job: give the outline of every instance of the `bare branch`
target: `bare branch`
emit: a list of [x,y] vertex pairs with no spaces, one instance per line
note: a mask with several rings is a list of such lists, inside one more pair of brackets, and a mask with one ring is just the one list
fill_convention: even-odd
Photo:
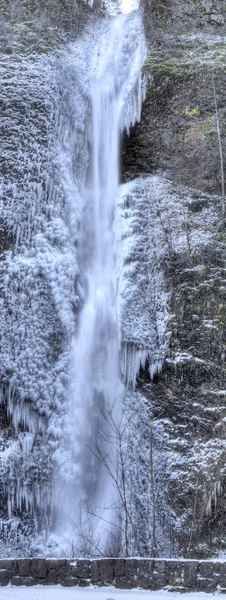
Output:
[[214,78],[214,74],[212,74],[212,81],[214,100],[215,109],[216,123],[219,151],[220,161],[221,183],[222,205],[222,230],[224,230],[225,224],[225,187],[224,170],[223,153],[222,146],[221,133],[219,116],[218,105],[217,101],[215,83]]

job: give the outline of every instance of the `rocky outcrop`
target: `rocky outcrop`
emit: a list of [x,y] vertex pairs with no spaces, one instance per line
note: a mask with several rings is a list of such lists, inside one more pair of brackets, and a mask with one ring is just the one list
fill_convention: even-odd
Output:
[[[225,460],[226,456],[225,405],[226,384],[225,341],[226,246],[225,225],[221,220],[222,200],[222,172],[220,162],[220,144],[222,150],[225,170],[226,143],[224,90],[225,86],[225,38],[219,37],[225,34],[226,12],[225,2],[197,1],[180,2],[167,0],[160,3],[153,1],[144,5],[146,27],[149,43],[148,54],[144,70],[148,80],[146,101],[143,106],[142,119],[130,132],[130,136],[124,135],[122,146],[122,176],[125,181],[133,177],[153,175],[150,186],[155,182],[156,217],[164,234],[164,240],[158,243],[165,245],[165,256],[161,260],[170,294],[169,307],[170,319],[168,328],[169,344],[163,371],[149,383],[147,370],[141,370],[138,386],[139,391],[144,393],[150,404],[150,418],[153,435],[153,452],[157,455],[153,476],[156,501],[156,514],[167,522],[171,555],[206,556],[224,551],[226,543],[225,532]],[[167,498],[158,499],[162,481],[166,487]],[[156,551],[160,556],[164,551],[161,540],[156,539]],[[216,121],[219,120],[220,140]]]
[[225,124],[226,114],[224,98],[224,90],[226,82],[225,62],[226,54],[226,44],[221,38],[202,34],[194,37],[184,36],[176,38],[166,36],[159,44],[152,44],[143,70],[149,78],[147,97],[143,105],[142,120],[132,130],[129,138],[125,136],[122,152],[123,178],[127,179],[142,174],[152,173],[159,170],[166,171],[174,182],[215,194],[221,194],[221,173],[214,93],[216,96],[221,135],[221,143],[224,157],[226,149],[226,137]]
[[177,34],[186,33],[190,34],[196,31],[214,32],[219,30],[220,35],[225,33],[226,22],[225,15],[226,5],[224,0],[186,0],[184,3],[179,0],[163,0],[160,2],[157,0],[143,0],[145,8],[145,23],[148,33],[152,32],[154,36],[160,31],[164,34],[169,33]]
[[[64,242],[69,243],[70,236],[63,206],[67,194],[60,171],[60,153],[66,150],[67,143],[75,144],[69,155],[77,158],[76,142],[64,135],[70,128],[68,120],[77,123],[76,106],[80,111],[86,92],[77,81],[75,52],[65,44],[71,40],[75,42],[86,26],[88,17],[95,19],[94,13],[89,6],[72,3],[34,2],[1,2],[1,42],[0,67],[2,86],[0,97],[1,121],[1,172],[0,195],[1,210],[0,229],[0,301],[1,317],[0,340],[0,417],[1,425],[0,448],[0,515],[1,519],[0,554],[7,557],[13,552],[21,556],[30,542],[30,536],[46,522],[50,497],[50,483],[53,468],[52,455],[59,443],[61,433],[57,423],[50,423],[51,415],[61,412],[67,381],[68,358],[67,353],[69,331],[65,319],[68,307],[70,312],[70,327],[74,327],[77,297],[75,292],[76,264],[74,248],[63,251]],[[87,146],[85,141],[79,158],[87,160],[86,150]],[[84,142],[84,128],[80,117],[80,135]],[[61,296],[57,285],[64,280]],[[67,105],[72,91],[70,111]],[[34,249],[37,241],[41,254]],[[67,169],[64,162],[64,174],[67,178]],[[86,107],[82,116],[86,119]],[[73,188],[73,199],[77,193]],[[64,278],[68,278],[69,289]]]
[[[77,2],[73,0],[59,0],[59,2],[54,0],[41,1],[21,0],[15,1],[11,0],[2,0],[0,10],[0,51],[10,55],[14,53],[23,53],[27,54],[36,53],[47,53],[53,49],[58,49],[64,45],[67,41],[74,41],[75,37],[81,34],[88,22],[92,21],[94,13],[88,2]],[[95,12],[99,7],[98,0],[95,4]]]
[[[140,454],[139,478],[130,488],[133,519],[142,530],[147,492],[151,544],[139,546],[145,554],[200,557],[224,551],[226,544],[225,529],[226,457],[225,426],[226,364],[225,317],[226,273],[225,230],[222,221],[222,172],[220,166],[220,144],[224,155],[226,150],[225,105],[226,8],[224,0],[153,1],[144,3],[145,21],[149,46],[144,71],[147,83],[147,93],[141,119],[122,140],[122,180],[143,179],[139,206],[128,197],[125,202],[125,220],[131,218],[131,228],[137,235],[135,276],[128,269],[131,287],[131,299],[134,293],[133,278],[140,274],[138,311],[134,313],[130,297],[128,301],[131,332],[136,321],[144,317],[142,292],[147,278],[146,267],[151,261],[156,283],[161,275],[157,295],[153,277],[148,284],[151,319],[156,313],[155,343],[161,330],[162,305],[168,304],[167,348],[161,374],[156,369],[152,381],[145,359],[137,381],[137,402],[142,395],[150,428],[143,424],[138,438],[137,410],[132,413],[133,429],[142,451],[142,436],[145,429],[145,458]],[[34,511],[37,529],[48,521],[49,487],[52,467],[51,458],[57,450],[61,433],[66,389],[68,384],[68,341],[75,323],[79,299],[73,286],[77,279],[76,240],[70,246],[67,216],[69,193],[79,205],[78,192],[71,177],[88,159],[88,134],[85,129],[87,91],[78,75],[82,69],[75,72],[75,55],[65,55],[65,43],[72,41],[96,17],[89,7],[71,2],[28,2],[3,3],[0,10],[2,56],[0,66],[6,86],[0,100],[3,113],[3,155],[4,193],[1,198],[2,216],[0,221],[1,295],[2,320],[1,341],[2,354],[1,375],[1,484],[0,488],[2,531],[0,551],[2,555],[32,551],[29,540],[34,530]],[[30,561],[29,568],[18,562],[12,568],[13,584],[41,582],[48,571],[49,583],[58,582],[54,568]],[[128,428],[127,439],[131,463],[136,463],[138,450],[134,445]],[[119,569],[120,585],[125,586],[125,578],[134,584],[134,565],[126,574]],[[11,569],[1,564],[1,583],[8,583]],[[211,583],[212,574],[203,565],[199,573]],[[79,120],[79,145],[70,134]],[[144,567],[139,584],[149,579]],[[138,356],[143,356],[140,340],[136,341]],[[176,584],[174,577],[162,580],[157,581]],[[99,564],[92,564],[93,573],[99,573]],[[151,240],[151,222],[155,220],[155,230]],[[183,580],[176,565],[175,578]],[[134,260],[133,256],[126,259],[126,268]],[[160,292],[164,273],[164,297]],[[188,580],[193,571],[186,567]],[[74,583],[81,576],[74,572]],[[67,150],[72,162],[65,160]],[[4,493],[8,481],[8,496]]]

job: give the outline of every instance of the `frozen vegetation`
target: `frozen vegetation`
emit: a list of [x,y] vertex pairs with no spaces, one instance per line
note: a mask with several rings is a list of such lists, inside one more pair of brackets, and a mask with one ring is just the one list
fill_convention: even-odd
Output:
[[[145,44],[140,13],[134,12],[129,15],[100,21],[80,39],[55,55],[27,57],[4,57],[0,65],[5,87],[3,128],[8,134],[3,136],[4,178],[1,185],[1,227],[2,231],[1,296],[2,323],[1,330],[1,400],[5,421],[1,436],[1,554],[28,552],[55,555],[78,552],[92,555],[111,552],[149,554],[151,541],[151,492],[148,474],[150,447],[148,429],[148,411],[143,396],[135,392],[136,377],[148,361],[151,376],[161,370],[165,350],[166,298],[163,275],[157,271],[158,249],[153,228],[153,210],[145,181],[138,180],[119,189],[119,134],[139,120],[146,83],[141,81],[141,69],[145,56]],[[146,443],[140,456],[130,444],[136,430],[137,445],[145,435]],[[132,523],[139,519],[136,535]]]
[[[61,31],[43,22],[42,37],[30,22],[2,32],[16,43],[0,59],[0,70],[3,86],[1,97],[3,112],[1,132],[2,172],[0,183],[0,299],[1,317],[0,340],[0,419],[0,555],[91,556],[109,555],[144,556],[179,554],[185,538],[188,551],[202,520],[210,518],[223,493],[225,445],[225,381],[205,347],[218,348],[225,322],[221,313],[200,309],[202,345],[194,343],[199,300],[206,296],[211,305],[214,285],[225,298],[225,265],[209,269],[208,260],[221,249],[224,257],[224,239],[212,232],[218,227],[220,198],[198,191],[173,182],[168,171],[156,172],[159,158],[158,127],[164,109],[158,110],[159,93],[166,103],[176,71],[183,93],[173,97],[172,107],[177,143],[178,113],[188,126],[183,137],[183,147],[215,136],[214,112],[203,120],[202,109],[183,98],[187,77],[208,67],[222,68],[225,52],[225,37],[196,33],[158,38],[148,56],[140,11],[112,17],[112,1],[106,13],[94,11],[83,27],[83,35]],[[125,182],[120,185],[120,137],[130,136],[140,130],[140,139],[130,172],[129,154]],[[104,599],[146,596],[144,591],[73,590],[73,597],[95,595]],[[173,139],[167,112],[160,142],[172,153]],[[153,102],[139,130],[141,110],[147,91]],[[5,589],[5,598],[24,600],[26,591]],[[147,173],[140,169],[139,152],[146,146]],[[216,428],[216,437],[208,438],[209,418]],[[60,598],[70,598],[71,590],[56,590]],[[180,345],[177,335],[180,327],[187,341]],[[208,384],[211,369],[218,375]],[[157,130],[147,134],[150,121]],[[196,428],[193,439],[187,425]],[[31,594],[50,593],[39,589]],[[191,419],[186,411],[190,405],[192,412]],[[121,7],[127,13],[128,2]],[[205,434],[200,435],[200,422]],[[153,599],[163,595],[152,593]]]

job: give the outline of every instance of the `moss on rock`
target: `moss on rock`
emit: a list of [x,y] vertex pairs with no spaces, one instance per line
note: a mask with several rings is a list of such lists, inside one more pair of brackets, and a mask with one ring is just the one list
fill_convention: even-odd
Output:
[[74,39],[76,35],[80,34],[88,19],[92,18],[92,8],[82,0],[49,0],[45,1],[41,0],[19,0],[13,3],[8,0],[3,0],[0,9],[0,51],[7,54],[20,53],[30,54],[32,52],[44,53],[57,48],[69,41]]
[[175,78],[188,76],[196,71],[206,71],[207,69],[211,71],[221,70],[226,73],[226,38],[199,35],[193,37],[183,36],[176,39],[171,37],[166,37],[161,45],[157,43],[152,46],[144,65],[144,72],[151,74],[169,74]]

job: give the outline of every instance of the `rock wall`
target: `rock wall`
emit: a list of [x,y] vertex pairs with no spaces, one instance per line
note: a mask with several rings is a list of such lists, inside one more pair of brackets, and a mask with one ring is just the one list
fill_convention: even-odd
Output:
[[154,590],[166,588],[172,591],[196,591],[211,592],[217,591],[226,592],[226,562],[199,561],[144,559],[126,559],[76,560],[70,561],[66,559],[36,559],[0,560],[0,586],[10,585],[15,586],[53,585],[60,584],[66,587],[78,586],[83,587],[91,585],[102,586],[113,585],[117,588],[129,589],[138,587],[144,589]]
[[[160,234],[158,244],[165,250],[159,262],[159,270],[164,270],[169,293],[169,309],[168,344],[163,370],[150,383],[147,369],[141,370],[137,388],[149,401],[151,429],[153,433],[153,451],[159,458],[152,474],[156,499],[164,485],[167,498],[158,502],[156,509],[156,521],[164,506],[164,518],[168,525],[170,556],[205,557],[225,552],[226,543],[225,532],[225,403],[225,289],[226,247],[225,224],[222,220],[222,174],[220,166],[220,144],[223,154],[223,168],[225,177],[226,136],[225,89],[225,31],[226,7],[224,2],[191,1],[181,2],[168,0],[160,3],[154,1],[144,4],[145,21],[148,41],[148,54],[144,70],[148,81],[146,101],[143,106],[141,122],[131,129],[130,136],[124,134],[122,144],[122,181],[138,176],[145,177],[156,206],[156,219],[164,238]],[[156,554],[163,555],[166,542],[156,535]],[[219,118],[220,143],[217,128]]]
[[[53,454],[62,438],[59,423],[50,423],[51,414],[58,418],[64,404],[67,381],[69,338],[74,327],[78,308],[78,299],[75,288],[77,269],[76,252],[69,223],[69,211],[73,212],[71,200],[80,202],[75,180],[80,167],[88,162],[87,137],[85,124],[88,120],[87,91],[84,74],[87,68],[85,52],[76,51],[87,23],[99,22],[99,17],[89,6],[60,2],[35,3],[19,1],[15,3],[3,2],[0,9],[1,32],[0,39],[0,67],[2,86],[0,95],[1,127],[0,238],[0,307],[1,312],[0,345],[1,362],[0,369],[0,490],[1,508],[0,555],[6,557],[12,554],[23,555],[22,548],[28,545],[31,553],[30,536],[49,520],[50,489],[53,470]],[[34,249],[37,241],[42,255]],[[35,389],[38,380],[41,386],[38,393]],[[63,287],[60,295],[58,286],[61,280]],[[62,251],[65,242],[71,246]],[[75,62],[81,57],[80,66]]]
[[7,55],[11,55],[15,53],[47,53],[54,48],[59,48],[63,44],[69,40],[74,41],[75,35],[81,34],[88,20],[92,20],[92,16],[93,12],[88,3],[83,2],[79,3],[72,0],[61,0],[58,2],[54,0],[41,1],[19,0],[17,2],[2,0],[0,10],[0,28],[1,34],[0,47],[0,51]]
[[[162,371],[151,378],[147,367],[141,368],[137,383],[138,399],[143,396],[150,427],[147,436],[150,455],[145,464],[146,471],[151,472],[148,502],[144,496],[143,473],[139,485],[154,521],[150,524],[152,543],[144,552],[158,555],[204,557],[226,551],[225,525],[226,461],[225,422],[226,371],[225,312],[226,278],[225,230],[221,220],[222,192],[219,147],[214,96],[216,96],[223,158],[226,152],[225,69],[226,47],[225,39],[226,9],[224,0],[166,0],[149,2],[144,0],[145,21],[148,43],[148,54],[144,70],[148,84],[141,123],[132,128],[129,136],[124,133],[122,147],[122,181],[143,176],[155,223],[156,257],[155,276],[164,273],[169,316],[168,344]],[[72,283],[77,274],[61,261],[61,245],[68,233],[59,217],[65,217],[67,189],[62,191],[57,177],[55,128],[60,124],[62,145],[71,143],[64,134],[77,119],[73,102],[60,112],[63,122],[56,114],[65,98],[63,84],[59,94],[58,83],[59,48],[64,54],[66,42],[74,40],[96,17],[89,7],[71,2],[36,2],[22,1],[15,3],[3,2],[0,9],[1,27],[1,68],[6,86],[1,98],[4,120],[4,194],[1,198],[2,211],[0,244],[3,297],[6,293],[1,341],[6,359],[1,366],[1,484],[0,488],[2,529],[0,548],[1,556],[12,555],[12,545],[21,556],[27,543],[27,552],[31,551],[29,537],[34,529],[32,510],[33,498],[40,498],[40,483],[44,492],[50,476],[49,453],[41,451],[49,417],[56,415],[55,392],[47,412],[42,394],[57,384],[57,394],[62,398],[67,381],[67,358],[64,353],[68,338],[58,299],[58,282],[65,287],[61,274],[66,272]],[[49,580],[58,582],[55,569],[50,562],[40,563],[33,560],[23,568],[23,561],[2,563],[2,581],[21,582],[25,576],[30,583]],[[33,245],[28,260],[24,259],[24,236],[28,238],[36,226],[43,232],[43,213],[47,223],[46,238],[51,247],[55,271],[46,274],[46,258],[43,252],[43,238],[38,238],[38,264],[34,266]],[[41,353],[34,352],[40,368],[40,357],[48,374],[47,389],[34,391],[32,381],[35,370],[26,346],[30,333]],[[48,429],[50,453],[55,451],[60,433],[59,426]],[[34,330],[28,325],[20,327],[14,336],[13,325],[21,324],[23,309],[26,316],[31,313]],[[165,564],[163,572],[167,574],[160,585],[169,585],[172,562],[157,562],[153,565]],[[61,71],[73,82],[74,73],[67,56]],[[128,562],[121,576],[123,585],[130,580],[129,565],[142,565]],[[37,421],[39,429],[34,431],[35,441],[29,434],[27,422]],[[49,199],[51,190],[62,211],[58,214]],[[21,261],[11,261],[23,241]],[[65,582],[71,568],[66,560],[62,578]],[[72,312],[76,314],[76,295],[72,289]],[[157,294],[152,277],[150,303]],[[199,566],[200,578],[211,580],[212,575],[204,576],[204,567]],[[46,510],[49,500],[47,491],[41,499]],[[5,484],[10,475],[9,495],[5,496]],[[35,197],[36,222],[31,208]],[[138,458],[134,443],[130,455]],[[11,349],[16,340],[16,346],[10,363]],[[138,575],[132,568],[132,584]],[[44,374],[40,373],[40,387],[44,382]],[[35,569],[42,564],[44,575]],[[77,156],[72,142],[71,156]],[[43,209],[40,205],[41,192],[44,198]],[[142,257],[138,243],[135,252]],[[18,421],[19,406],[24,408]],[[48,227],[54,216],[56,225]],[[134,223],[141,233],[136,216]],[[143,300],[141,287],[139,307]],[[36,308],[40,298],[40,313]],[[31,404],[36,414],[29,412]],[[18,161],[18,148],[22,151]]]
[[197,31],[208,32],[219,30],[220,34],[225,33],[225,24],[226,26],[225,16],[226,4],[224,0],[186,0],[184,3],[179,0],[164,0],[160,2],[157,0],[142,0],[145,7],[147,33],[155,36],[157,30],[176,34],[187,33],[192,33]]

